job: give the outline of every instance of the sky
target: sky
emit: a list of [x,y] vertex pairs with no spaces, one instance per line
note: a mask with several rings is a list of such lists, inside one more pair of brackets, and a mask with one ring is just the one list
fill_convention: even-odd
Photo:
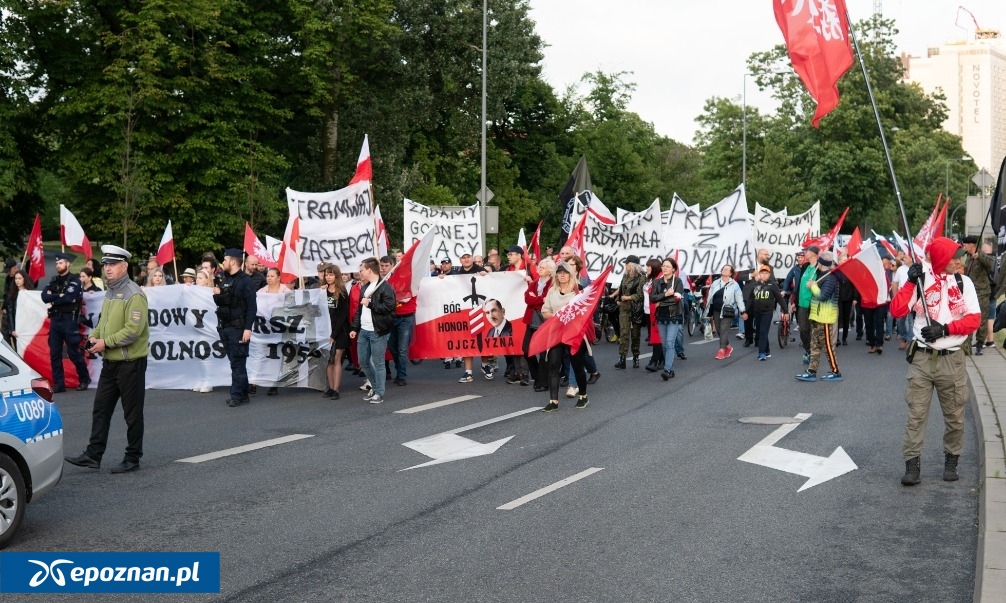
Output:
[[[774,107],[770,94],[759,92],[750,77],[744,78],[747,58],[754,52],[765,51],[784,41],[774,17],[771,0],[576,0],[530,0],[530,16],[536,23],[536,30],[546,45],[543,64],[544,78],[560,93],[588,72],[634,72],[624,79],[637,84],[629,109],[653,124],[658,133],[691,145],[697,127],[694,120],[702,111],[705,101],[713,96],[741,100],[746,83],[746,104],[770,112]],[[882,0],[883,16],[894,19],[900,32],[895,41],[900,52],[925,57],[927,48],[951,41],[973,38],[975,20],[983,29],[999,29],[1006,37],[1006,3],[1002,0]],[[847,7],[853,22],[868,18],[873,13],[875,0],[847,0]],[[974,21],[966,11],[958,11],[960,5],[974,14]]]

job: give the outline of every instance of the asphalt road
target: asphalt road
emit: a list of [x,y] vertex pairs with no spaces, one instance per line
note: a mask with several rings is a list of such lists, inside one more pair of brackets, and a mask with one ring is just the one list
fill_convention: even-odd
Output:
[[[250,405],[228,409],[225,392],[148,391],[145,448],[140,472],[109,475],[125,444],[121,412],[115,415],[109,449],[99,472],[68,466],[62,481],[50,495],[29,506],[26,526],[10,551],[220,551],[222,592],[218,595],[162,596],[163,600],[290,601],[963,601],[972,598],[977,530],[977,447],[969,408],[960,482],[942,482],[942,421],[935,407],[923,455],[923,484],[909,489],[900,485],[906,363],[893,344],[878,358],[859,343],[837,349],[845,382],[804,384],[792,379],[803,368],[794,345],[759,363],[753,348],[739,348],[729,360],[714,361],[715,344],[687,345],[688,360],[675,362],[676,378],[666,383],[644,369],[615,371],[616,346],[596,346],[602,378],[590,391],[590,407],[579,411],[564,397],[557,413],[532,412],[456,434],[483,444],[514,436],[493,454],[402,471],[431,459],[402,444],[545,404],[546,396],[501,380],[456,384],[460,370],[445,371],[437,361],[409,367],[408,387],[389,385],[384,405],[367,405],[354,387],[362,380],[348,376],[341,401],[322,400],[316,391],[284,390],[276,397],[255,396]],[[826,458],[840,445],[859,468],[799,493],[805,477],[736,460],[779,426],[740,423],[743,417],[792,417],[799,413],[812,414],[776,446]],[[68,455],[84,449],[89,434],[91,392],[59,395]],[[313,437],[196,464],[176,460],[292,434]],[[593,467],[601,470],[508,511],[497,507]],[[393,412],[462,395],[482,397],[409,415]],[[67,601],[67,597],[4,595],[4,601]],[[157,601],[149,595],[105,596],[101,600]]]

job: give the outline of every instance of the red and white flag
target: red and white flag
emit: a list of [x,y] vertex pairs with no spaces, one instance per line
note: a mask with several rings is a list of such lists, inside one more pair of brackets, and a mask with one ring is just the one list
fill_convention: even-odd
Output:
[[541,260],[540,247],[540,234],[543,221],[540,221],[528,244],[526,251],[530,253],[536,262]]
[[876,241],[881,244],[890,255],[893,258],[897,257],[897,251],[893,245],[889,242],[887,238],[871,230],[873,234]]
[[853,54],[848,35],[849,29],[845,0],[772,0],[776,20],[783,34],[794,69],[818,105],[811,123],[818,128],[821,118],[833,110],[839,103],[838,81],[853,63]]
[[355,174],[349,183],[351,185],[361,181],[372,181],[372,164],[369,146],[369,136],[365,135],[364,141],[361,149]]
[[850,258],[858,254],[861,250],[863,243],[862,236],[858,227],[858,225],[854,230],[848,242],[846,251]]
[[835,268],[847,276],[861,296],[864,301],[873,302],[874,306],[889,302],[889,289],[882,261],[877,247],[873,244],[864,246],[860,252]]
[[609,265],[597,278],[543,323],[532,336],[528,348],[528,355],[542,353],[559,344],[569,345],[572,353],[577,352],[585,336],[594,328],[593,321],[594,310],[604,291],[607,278],[613,266]]
[[156,256],[156,260],[159,266],[163,267],[174,260],[175,254],[171,224],[171,221],[169,220],[160,242]]
[[402,258],[395,265],[385,278],[386,282],[395,290],[397,301],[404,302],[418,295],[420,282],[424,276],[429,276],[429,270],[428,266],[436,232],[436,228],[431,228],[403,254]]
[[[917,251],[927,249],[930,242],[936,237],[942,236],[944,230],[947,208],[949,201],[940,208],[942,197],[942,192],[938,197],[936,205],[933,211],[915,236],[913,241]],[[925,253],[920,251],[920,255]]]
[[[892,231],[892,234],[899,248],[907,254],[911,254],[912,250],[907,240],[901,237],[896,231]],[[918,256],[922,256],[923,254],[921,251],[916,254]]]
[[243,250],[247,255],[256,257],[259,262],[267,268],[273,268],[277,266],[276,261],[261,242],[247,221],[243,245]]
[[379,260],[382,257],[387,256],[390,248],[390,241],[383,218],[381,214],[379,206],[374,206],[375,231],[377,242],[377,256]]
[[31,232],[28,239],[27,252],[29,263],[28,272],[29,276],[34,282],[38,283],[41,278],[45,276],[45,265],[40,216],[37,212]]
[[837,222],[829,232],[822,236],[814,238],[807,238],[802,245],[804,249],[814,245],[818,246],[822,250],[830,249],[835,241],[850,208],[846,207],[842,214]]
[[84,254],[86,259],[91,259],[93,256],[91,244],[83,229],[75,217],[62,203],[60,206],[60,231],[62,244],[68,246],[72,249],[80,252]]
[[575,227],[570,233],[569,237],[563,246],[568,246],[572,248],[573,254],[577,256],[582,260],[583,266],[579,276],[583,277],[587,277],[585,250],[585,230],[588,213],[584,213]]
[[291,216],[288,221],[280,251],[280,255],[277,262],[277,266],[280,271],[280,280],[284,283],[289,283],[298,278],[301,274],[300,257],[298,249],[300,241],[300,225],[298,216]]
[[586,208],[587,213],[593,214],[595,218],[602,223],[608,225],[612,225],[616,224],[616,216],[612,214],[610,210],[606,207],[600,199],[589,190],[589,203]]

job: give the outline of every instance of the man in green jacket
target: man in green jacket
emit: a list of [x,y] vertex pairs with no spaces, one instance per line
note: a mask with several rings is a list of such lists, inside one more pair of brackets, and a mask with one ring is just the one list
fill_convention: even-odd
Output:
[[81,467],[98,468],[106,447],[111,418],[117,402],[121,397],[124,417],[127,424],[127,445],[123,461],[111,469],[112,474],[137,470],[142,453],[145,376],[149,349],[148,304],[144,293],[128,276],[128,262],[132,254],[115,245],[102,245],[102,262],[106,285],[106,291],[98,324],[88,337],[88,351],[103,355],[102,367],[93,404],[91,437],[87,449],[78,457],[66,457],[67,462]]

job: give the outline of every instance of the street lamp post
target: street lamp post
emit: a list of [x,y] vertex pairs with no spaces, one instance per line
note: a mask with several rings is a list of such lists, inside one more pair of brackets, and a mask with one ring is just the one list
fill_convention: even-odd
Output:
[[486,169],[487,103],[486,99],[487,89],[487,0],[483,0],[482,39],[482,81],[481,110],[481,150],[480,201],[481,242],[483,251],[485,254],[486,236],[487,202]]
[[[949,176],[950,166],[952,162],[961,162],[972,161],[972,158],[968,156],[964,156],[959,158],[950,158],[946,159],[945,197],[950,200],[949,181]],[[945,225],[945,234],[949,237],[951,224],[949,223]],[[952,214],[956,212],[956,208]],[[951,218],[952,223],[953,218]]]

